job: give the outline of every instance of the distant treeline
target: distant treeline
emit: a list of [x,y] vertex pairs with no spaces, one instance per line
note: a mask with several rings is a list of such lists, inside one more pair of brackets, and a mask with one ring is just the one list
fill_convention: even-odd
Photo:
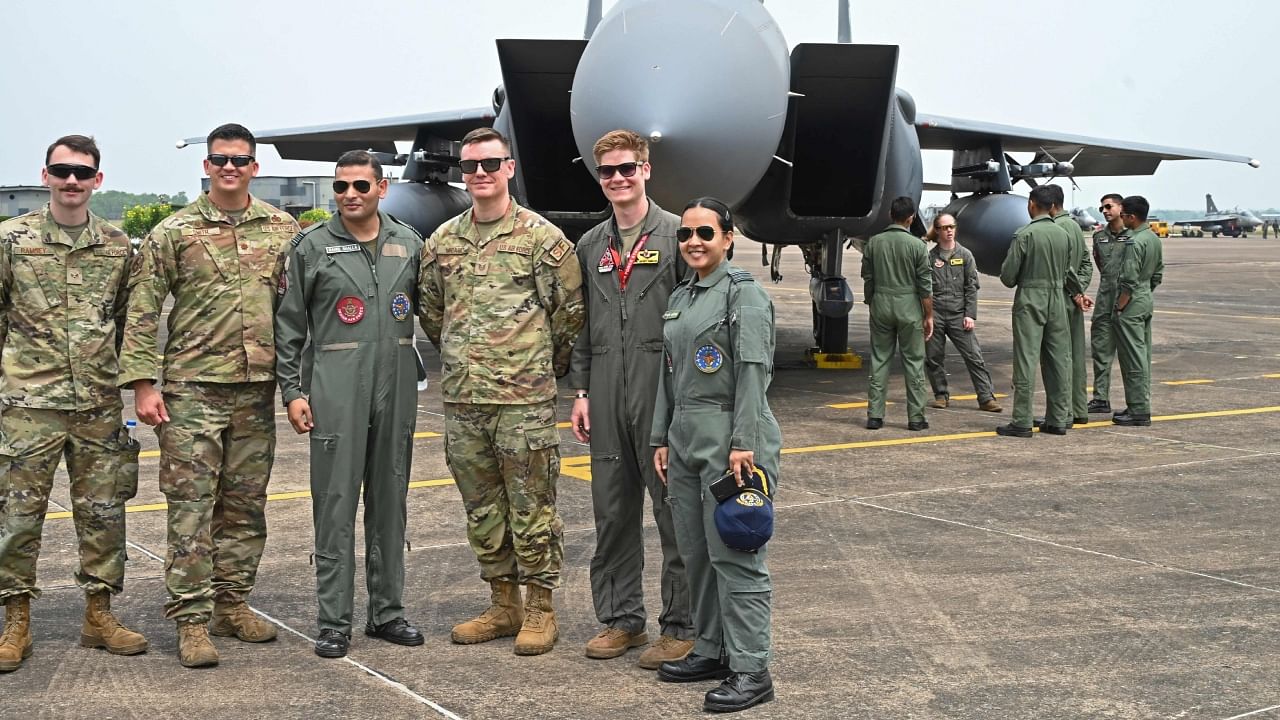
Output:
[[113,219],[122,218],[126,208],[142,205],[148,205],[161,202],[168,202],[182,206],[189,203],[185,192],[180,192],[174,195],[163,195],[148,193],[131,193],[113,190],[95,192],[90,199],[90,208],[93,213],[101,217]]

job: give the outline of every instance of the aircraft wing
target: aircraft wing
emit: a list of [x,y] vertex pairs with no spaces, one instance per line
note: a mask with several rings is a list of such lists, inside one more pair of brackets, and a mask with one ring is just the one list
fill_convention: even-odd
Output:
[[1243,163],[1258,167],[1259,161],[1244,156],[1099,138],[978,121],[923,114],[917,116],[916,127],[922,150],[964,150],[990,147],[993,141],[999,141],[1004,152],[1039,152],[1042,148],[1059,161],[1073,160],[1075,176],[1116,176],[1153,174],[1162,160],[1204,159]]
[[[495,118],[493,109],[487,107],[444,111],[351,122],[299,127],[255,132],[258,143],[274,145],[283,159],[334,161],[346,150],[359,149],[396,153],[395,141],[412,141],[424,126],[442,138],[457,139],[472,129],[491,125]],[[179,146],[206,142],[204,137],[184,139]]]
[[1219,225],[1233,221],[1239,221],[1240,217],[1236,215],[1227,214],[1213,217],[1204,217],[1172,221],[1169,222],[1176,225],[1201,226]]

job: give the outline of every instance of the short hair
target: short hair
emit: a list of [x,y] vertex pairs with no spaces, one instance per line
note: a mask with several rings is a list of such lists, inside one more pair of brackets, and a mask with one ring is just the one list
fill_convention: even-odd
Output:
[[900,196],[893,200],[890,207],[890,217],[893,222],[900,223],[906,220],[916,213],[916,208],[915,203],[910,197],[904,196]]
[[492,140],[498,140],[503,146],[505,151],[510,154],[510,144],[507,138],[501,133],[494,128],[486,127],[482,127],[471,130],[462,138],[461,145],[464,146],[480,143]]
[[1064,191],[1060,186],[1052,184],[1048,184],[1043,187],[1045,187],[1052,201],[1053,206],[1060,207],[1064,205],[1065,197]]
[[336,164],[336,168],[363,166],[371,167],[376,180],[380,182],[383,178],[383,172],[381,164],[377,158],[371,153],[365,150],[350,150],[342,154],[338,159]]
[[1047,185],[1041,185],[1032,189],[1029,195],[1030,202],[1041,209],[1048,210],[1052,208],[1054,197],[1050,188],[1055,186]]
[[250,153],[256,153],[256,140],[254,136],[247,128],[242,125],[234,123],[229,123],[219,126],[209,133],[206,142],[207,148],[211,148],[212,143],[216,140],[230,141],[241,140],[247,142],[250,148]]
[[1115,193],[1110,193],[1101,197],[1100,202],[1105,204],[1109,200],[1113,200],[1118,203],[1122,203],[1124,198],[1122,195]]
[[60,137],[47,147],[45,165],[49,164],[53,152],[58,146],[66,147],[75,152],[89,155],[93,157],[95,169],[100,165],[100,151],[93,136],[73,134]]
[[731,232],[734,228],[734,221],[732,213],[727,204],[715,197],[703,196],[690,201],[685,207],[682,213],[695,208],[703,208],[711,210],[717,217],[717,222],[722,232]]
[[1126,197],[1121,201],[1122,211],[1124,213],[1133,215],[1140,221],[1147,221],[1150,208],[1148,201],[1142,196],[1135,195]]
[[607,133],[596,142],[593,148],[593,155],[597,161],[606,153],[616,150],[629,150],[634,152],[638,162],[644,163],[649,161],[649,153],[648,142],[641,136],[633,131],[626,129],[619,129]]

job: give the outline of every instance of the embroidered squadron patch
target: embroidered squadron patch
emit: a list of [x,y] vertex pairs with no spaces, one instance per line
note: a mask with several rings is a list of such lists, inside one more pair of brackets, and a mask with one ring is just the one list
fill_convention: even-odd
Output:
[[764,500],[758,493],[752,492],[741,492],[736,497],[736,502],[745,507],[764,507]]
[[606,249],[599,262],[597,269],[598,272],[603,273],[608,273],[613,271],[615,267],[615,262],[612,253]]
[[336,312],[342,323],[349,324],[354,324],[360,321],[364,317],[365,311],[364,303],[360,298],[353,296],[347,296],[340,299],[336,306]]
[[934,263],[935,268],[940,268],[944,267],[944,262],[940,259],[936,259]]
[[698,348],[695,354],[694,361],[697,368],[701,371],[709,374],[718,371],[723,364],[724,358],[722,353],[719,348],[712,344],[707,344]]
[[391,314],[396,321],[402,321],[409,317],[411,310],[411,304],[407,294],[400,292],[394,295],[391,300],[390,305]]
[[277,295],[282,296],[287,294],[288,284],[287,273],[282,272],[279,277],[277,288]]

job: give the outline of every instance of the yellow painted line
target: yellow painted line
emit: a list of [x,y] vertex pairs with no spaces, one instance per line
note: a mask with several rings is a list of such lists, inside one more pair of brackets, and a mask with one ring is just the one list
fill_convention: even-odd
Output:
[[[859,401],[855,402],[830,404],[827,406],[835,409],[848,409],[867,408],[869,404],[869,401]],[[896,403],[887,401],[885,405],[893,405]]]
[[416,439],[442,437],[441,433],[439,433],[428,431],[424,431],[420,432],[417,432],[412,436]]
[[[977,394],[968,394],[966,395],[951,395],[949,399],[953,401],[964,400],[977,400]],[[1008,394],[995,393],[994,397],[998,399],[1007,398]]]
[[1161,384],[1172,386],[1188,385],[1209,384],[1215,383],[1217,381],[1210,379],[1188,379],[1190,380],[1168,381],[1161,381]]
[[[973,432],[922,436],[787,448],[781,450],[782,454],[801,454],[881,447],[888,447],[998,437],[994,431],[979,431]],[[1153,422],[1164,422],[1273,413],[1280,412],[1280,406],[1259,407],[1153,416]],[[591,482],[590,455],[566,457],[561,459],[561,474],[585,481]],[[456,484],[452,478],[409,482],[408,488],[438,487]],[[311,497],[310,491],[295,491],[268,495],[267,501],[280,501]],[[168,506],[162,503],[127,506],[126,513],[164,511]],[[1075,425],[1076,429],[1115,427],[1113,423],[1101,420],[1082,425]],[[73,517],[70,511],[47,512],[46,519],[65,519]]]
[[561,422],[556,424],[556,427],[560,429],[569,429],[571,426],[569,422]]
[[145,458],[160,457],[160,450],[154,450],[152,451],[143,451],[139,453],[139,458]]
[[1275,379],[1280,379],[1280,373],[1276,373],[1274,374],[1267,374],[1263,375],[1264,378]]

